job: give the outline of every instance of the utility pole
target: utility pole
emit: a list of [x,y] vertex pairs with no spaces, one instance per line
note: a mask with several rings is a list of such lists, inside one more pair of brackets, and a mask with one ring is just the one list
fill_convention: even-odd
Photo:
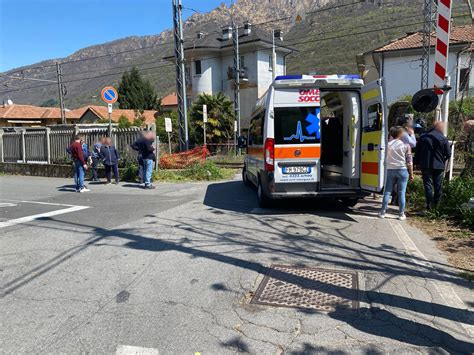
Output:
[[176,77],[179,123],[179,137],[180,149],[181,151],[190,149],[189,148],[188,121],[187,116],[186,84],[184,49],[184,41],[182,17],[182,0],[172,0],[175,50]]
[[64,85],[63,87],[63,77],[61,64],[58,62],[56,62],[57,75],[57,79],[59,96],[59,100],[61,116],[61,122],[62,124],[66,124],[66,117],[64,103],[64,97],[66,94],[66,90]]
[[237,132],[240,137],[241,131],[241,126],[240,103],[240,65],[239,42],[239,34],[238,27],[232,17],[232,39],[233,43],[234,65],[234,110],[235,114],[234,131],[234,145],[237,153]]
[[423,17],[424,15],[423,34],[423,48],[421,62],[421,89],[427,89],[429,85],[430,56],[431,37],[432,27],[432,0],[424,0]]
[[275,36],[275,31],[276,30],[272,29],[272,81],[274,81],[276,77],[276,73],[277,59],[276,55]]

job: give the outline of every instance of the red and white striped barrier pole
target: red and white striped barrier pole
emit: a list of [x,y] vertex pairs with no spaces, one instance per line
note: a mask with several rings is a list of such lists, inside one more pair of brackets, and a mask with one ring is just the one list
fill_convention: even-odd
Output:
[[449,91],[444,92],[441,88],[447,84],[446,80],[450,80],[447,76],[449,49],[449,43],[451,24],[451,20],[452,0],[438,0],[438,7],[437,29],[436,34],[437,36],[435,54],[435,69],[434,82],[435,92],[439,95],[443,95],[443,110],[438,109],[437,120],[448,121],[447,115],[449,102]]

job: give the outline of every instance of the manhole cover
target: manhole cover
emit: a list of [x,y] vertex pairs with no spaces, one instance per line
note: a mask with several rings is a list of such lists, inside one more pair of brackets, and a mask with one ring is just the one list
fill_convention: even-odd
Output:
[[356,272],[327,270],[323,269],[278,265],[273,265],[270,269],[269,273],[265,276],[250,303],[274,306],[304,308],[330,312],[338,308],[357,309],[359,305],[358,302],[358,280]]

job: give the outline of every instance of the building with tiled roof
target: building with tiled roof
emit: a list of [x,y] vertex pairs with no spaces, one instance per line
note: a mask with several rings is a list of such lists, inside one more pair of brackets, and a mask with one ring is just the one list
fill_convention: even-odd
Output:
[[178,109],[178,101],[177,94],[174,92],[166,96],[161,99],[161,107],[163,111],[168,112],[173,111],[177,111]]
[[[158,111],[150,110],[146,110],[142,112],[136,110],[126,109],[113,109],[111,116],[111,120],[117,123],[122,116],[127,118],[130,123],[133,123],[134,120],[138,118],[145,120],[145,124],[150,124],[155,123],[155,120],[158,116]],[[108,120],[109,115],[108,112],[108,108],[105,106],[90,105],[80,109],[83,110],[83,114],[80,116],[79,123],[96,123],[100,120]]]
[[[423,44],[423,36],[422,32],[409,33],[382,46],[365,53],[358,57],[358,64],[365,77],[366,82],[381,77],[385,79],[387,102],[392,103],[406,95],[412,95],[421,88],[421,60]],[[472,91],[474,86],[474,76],[469,74],[469,65],[473,48],[474,36],[474,26],[470,25],[452,27],[450,38],[450,44],[448,60],[448,72],[450,76],[452,89],[450,93],[450,100],[458,99],[463,91]],[[436,42],[436,33],[431,33],[431,45],[429,86],[433,86],[434,68],[434,46]]]
[[[59,108],[43,107],[39,107],[31,105],[15,104],[5,104],[0,106],[0,127],[25,126],[43,126],[57,124],[61,124],[61,113]],[[66,110],[66,117],[67,123],[77,123],[84,112],[80,109],[76,110]]]

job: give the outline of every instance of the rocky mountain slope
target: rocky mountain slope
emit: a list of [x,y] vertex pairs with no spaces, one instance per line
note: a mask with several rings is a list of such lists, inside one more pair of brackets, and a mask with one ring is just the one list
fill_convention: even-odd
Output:
[[[247,20],[265,29],[278,28],[284,30],[286,44],[298,50],[288,59],[288,73],[318,72],[323,73],[346,72],[356,72],[355,61],[355,54],[371,49],[407,32],[421,29],[422,0],[390,0],[389,4],[383,5],[384,0],[368,0],[354,5],[351,0],[238,0],[232,8],[222,4],[209,13],[197,13],[188,18],[185,23],[186,40],[192,40],[198,30],[210,34],[229,23],[231,12],[238,23]],[[130,37],[82,49],[65,58],[58,60],[63,63],[64,80],[67,86],[66,107],[73,108],[86,104],[99,102],[97,95],[102,86],[116,83],[124,71],[134,66],[138,67],[146,77],[152,81],[161,96],[174,90],[174,82],[175,74],[173,64],[161,59],[173,53],[173,40],[171,30],[166,30],[156,36]],[[11,99],[17,103],[41,104],[49,100],[51,102],[57,99],[57,86],[53,83],[22,81],[0,76],[0,99]],[[25,77],[55,80],[55,63],[58,59],[53,59],[10,71],[4,74],[17,76],[22,73]],[[292,17],[301,12],[307,12],[304,23],[293,26]],[[462,0],[455,0],[455,14],[466,13]],[[468,19],[457,18],[456,22],[464,22]],[[343,5],[335,10],[336,5]]]

